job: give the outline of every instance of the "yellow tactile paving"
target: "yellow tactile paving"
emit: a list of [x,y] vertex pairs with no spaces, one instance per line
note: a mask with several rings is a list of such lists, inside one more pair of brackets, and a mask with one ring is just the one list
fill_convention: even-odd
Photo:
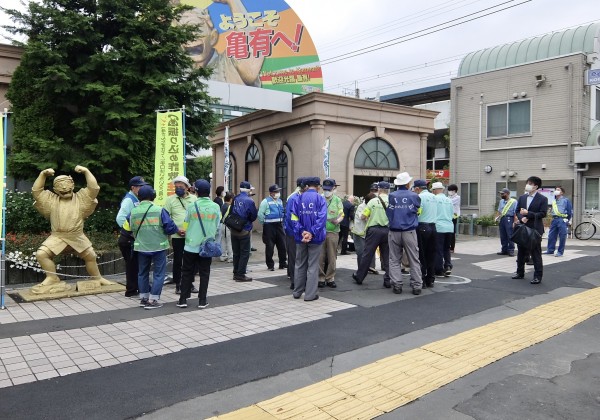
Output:
[[521,350],[557,335],[600,313],[600,287],[544,304],[519,315],[501,320],[395,355],[387,357],[345,373],[337,375],[318,383],[299,389],[233,412],[212,418],[212,420],[323,419],[350,420],[371,419],[391,411],[470,373]]

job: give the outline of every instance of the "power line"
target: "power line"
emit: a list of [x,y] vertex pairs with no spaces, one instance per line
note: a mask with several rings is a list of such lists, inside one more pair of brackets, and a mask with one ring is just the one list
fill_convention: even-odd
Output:
[[[363,48],[321,61],[321,66],[344,60],[369,53],[395,45],[402,43],[451,28],[457,26],[491,15],[531,2],[532,0],[526,0],[519,4],[513,5],[463,21],[437,29],[435,28],[482,12],[514,1],[516,0],[509,0],[509,1],[472,13],[456,19],[453,19],[449,21],[393,39],[367,47]],[[426,33],[421,33],[432,29],[436,29]]]
[[451,71],[449,72],[439,73],[435,75],[432,75],[425,77],[413,79],[396,83],[378,86],[373,87],[365,89],[361,89],[361,92],[372,92],[390,88],[412,84],[425,81],[438,79],[443,78],[451,78],[458,73],[455,71]]
[[[437,6],[426,9],[404,17],[400,19],[397,19],[370,29],[355,33],[352,35],[346,37],[342,40],[338,40],[325,43],[320,47],[320,51],[325,51],[333,49],[340,45],[345,45],[352,44],[354,39],[359,38],[366,34],[368,38],[383,34],[399,28],[406,27],[419,22],[462,8],[481,1],[483,0],[475,0],[465,5],[455,7],[449,10],[428,16],[427,15],[431,14],[430,10],[435,9],[442,10],[450,6],[441,7]],[[451,3],[454,7],[457,4],[462,3],[469,0],[464,0],[456,1],[452,0],[442,4]],[[422,17],[426,16],[422,19],[415,20],[413,17]],[[411,23],[404,25],[399,25],[407,21]]]
[[339,83],[324,90],[329,91],[337,88],[344,87],[357,82],[365,82],[390,77],[399,74],[406,73],[425,68],[431,68],[442,64],[446,64],[455,61],[461,60],[467,53],[463,53],[457,55],[414,65],[407,67],[390,71],[388,72],[356,79],[350,80],[346,82]]
[[[459,60],[468,54],[466,52],[458,55],[443,58],[436,60],[418,64],[384,73],[374,75],[366,76],[362,78],[355,78],[346,82],[339,83],[324,90],[327,91],[331,91],[348,86],[352,85],[352,89],[355,89],[355,84],[358,82],[367,82],[381,78],[390,77],[397,74],[407,73],[424,68],[429,68]],[[558,32],[597,22],[597,19],[594,20],[583,22],[570,26],[557,29],[552,32]],[[525,37],[513,42],[520,42],[524,40],[543,36],[547,34],[547,32],[537,34]],[[369,89],[370,90],[382,89],[382,86]]]

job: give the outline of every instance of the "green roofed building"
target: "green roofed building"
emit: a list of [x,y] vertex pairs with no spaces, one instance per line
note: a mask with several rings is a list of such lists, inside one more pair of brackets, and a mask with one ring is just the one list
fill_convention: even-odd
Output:
[[491,214],[497,202],[499,190],[507,186],[515,196],[522,194],[527,177],[535,175],[543,179],[543,192],[552,200],[552,190],[559,185],[563,186],[574,203],[576,221],[580,220],[584,211],[600,208],[600,21],[589,24],[480,50],[467,54],[460,63],[458,76],[451,81],[451,144],[450,157],[451,181],[459,185],[462,202],[463,213]]

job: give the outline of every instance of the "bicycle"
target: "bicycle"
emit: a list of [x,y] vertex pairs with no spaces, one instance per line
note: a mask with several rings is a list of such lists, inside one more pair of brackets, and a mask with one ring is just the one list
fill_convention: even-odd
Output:
[[590,220],[579,223],[574,230],[574,234],[577,239],[583,240],[587,240],[593,237],[596,233],[598,226],[600,229],[600,221],[595,218],[599,211],[595,211],[592,207],[592,211],[586,212],[586,217],[590,217]]

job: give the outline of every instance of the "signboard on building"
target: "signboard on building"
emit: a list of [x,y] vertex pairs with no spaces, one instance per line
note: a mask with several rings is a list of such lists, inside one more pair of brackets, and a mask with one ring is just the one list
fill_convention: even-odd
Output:
[[586,71],[585,80],[585,84],[588,85],[599,85],[600,83],[600,69],[592,69]]
[[180,0],[182,4],[192,5],[194,9],[185,13],[181,22],[201,25],[202,36],[186,47],[197,66],[213,67],[213,73],[210,80],[232,84],[257,87],[296,94],[302,94],[323,90],[322,71],[316,49],[310,36],[303,23],[284,0]]
[[428,180],[435,178],[440,179],[448,179],[450,175],[450,171],[448,170],[427,170],[426,172],[426,176]]

